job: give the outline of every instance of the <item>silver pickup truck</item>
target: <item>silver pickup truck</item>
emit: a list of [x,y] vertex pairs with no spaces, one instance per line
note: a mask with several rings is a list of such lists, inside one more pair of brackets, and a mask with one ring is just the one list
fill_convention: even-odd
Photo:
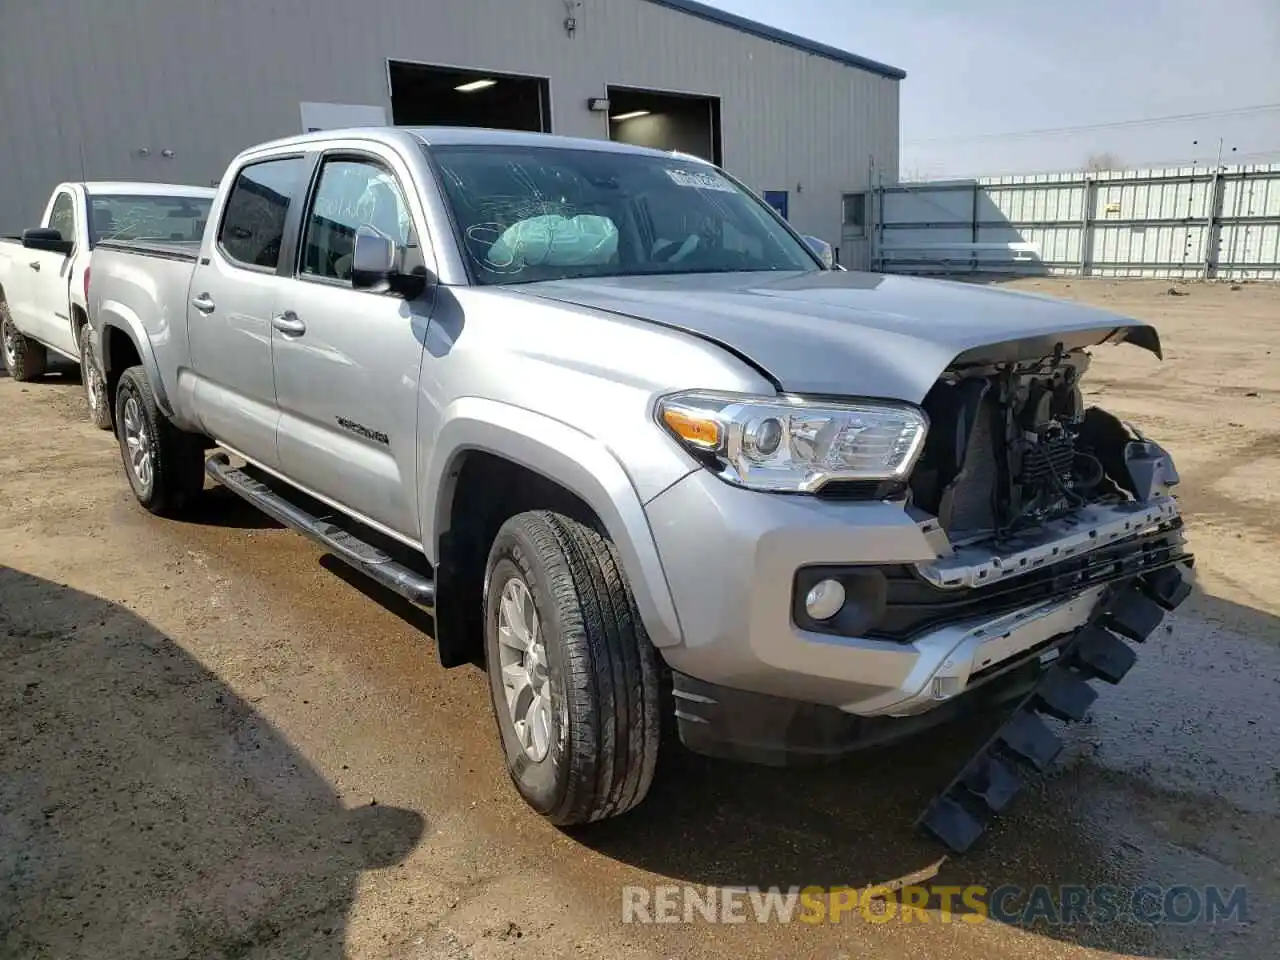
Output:
[[701,160],[611,143],[472,129],[398,129],[330,131],[256,146],[237,157],[222,180],[199,251],[169,244],[101,243],[90,289],[91,326],[129,480],[140,504],[159,515],[183,510],[212,477],[390,589],[434,611],[437,651],[445,665],[484,662],[510,776],[529,805],[558,825],[598,820],[632,809],[648,791],[667,720],[692,750],[767,764],[836,756],[1001,704],[1008,720],[921,818],[924,827],[962,850],[1062,743],[1044,718],[1081,719],[1094,694],[1090,679],[1118,681],[1133,662],[1133,649],[1190,590],[1172,461],[1162,448],[1103,410],[1085,406],[1080,389],[1092,347],[1125,343],[1160,354],[1152,327],[1066,302],[952,283],[841,271],[734,178]]

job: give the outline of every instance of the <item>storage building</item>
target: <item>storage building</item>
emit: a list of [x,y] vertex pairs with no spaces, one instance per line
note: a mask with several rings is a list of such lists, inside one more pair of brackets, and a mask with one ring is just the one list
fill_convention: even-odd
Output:
[[43,0],[38,3],[7,3],[0,17],[0,233],[12,233],[33,224],[54,182],[66,179],[128,179],[210,184],[234,154],[249,144],[310,129],[369,124],[471,124],[618,140],[689,152],[717,161],[767,199],[802,232],[818,235],[839,248],[841,262],[854,267],[867,265],[866,195],[875,178],[897,180],[901,70],[687,0],[384,0],[372,5],[339,0]]

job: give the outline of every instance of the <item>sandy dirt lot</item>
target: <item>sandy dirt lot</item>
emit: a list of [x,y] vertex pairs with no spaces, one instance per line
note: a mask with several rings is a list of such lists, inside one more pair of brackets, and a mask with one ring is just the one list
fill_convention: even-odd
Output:
[[911,827],[914,816],[955,771],[980,732],[965,730],[819,769],[786,772],[728,765],[669,751],[647,804],[630,816],[585,831],[559,832],[527,812],[505,780],[482,674],[472,667],[445,672],[436,664],[429,621],[359,580],[311,544],[215,489],[196,519],[168,523],[144,514],[129,493],[113,438],[88,426],[75,371],[25,385],[0,378],[0,956],[65,958],[260,957],[450,958],[1055,957],[1106,956],[1273,957],[1280,934],[1280,559],[1280,287],[1152,283],[1021,280],[1015,287],[1093,302],[1158,324],[1167,346],[1164,364],[1134,348],[1102,349],[1090,375],[1093,398],[1167,443],[1178,459],[1201,589],[1144,649],[1137,668],[1119,688],[1103,690],[1090,721],[1073,728],[1067,756],[1053,776],[1027,790],[975,853],[942,862],[936,884],[1064,885],[1247,887],[1247,922],[1210,925],[951,923],[875,923],[851,914],[836,924],[622,924],[623,885],[872,885],[931,868],[941,852]]

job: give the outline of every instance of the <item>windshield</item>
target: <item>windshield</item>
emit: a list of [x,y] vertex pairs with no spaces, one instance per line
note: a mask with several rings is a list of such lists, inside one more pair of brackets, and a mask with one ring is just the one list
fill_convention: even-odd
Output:
[[89,197],[90,215],[90,246],[105,240],[137,241],[148,240],[171,241],[201,241],[212,202],[212,198],[175,196],[94,195]]
[[474,282],[482,284],[505,284],[580,277],[752,271],[809,271],[821,269],[805,248],[761,203],[711,166],[670,157],[574,149],[485,145],[435,147],[430,151],[441,171],[444,188]]

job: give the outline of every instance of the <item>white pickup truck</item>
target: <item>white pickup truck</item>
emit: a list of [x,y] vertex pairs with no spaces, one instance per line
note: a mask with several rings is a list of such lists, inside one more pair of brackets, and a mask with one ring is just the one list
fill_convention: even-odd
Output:
[[104,428],[110,425],[110,413],[92,363],[83,362],[88,340],[80,335],[87,318],[86,306],[92,249],[105,239],[184,241],[199,242],[215,191],[203,187],[137,182],[70,182],[57,185],[51,194],[39,226],[12,237],[0,237],[0,329],[5,367],[11,377],[22,382],[37,379],[45,372],[49,350],[81,364],[92,420]]

